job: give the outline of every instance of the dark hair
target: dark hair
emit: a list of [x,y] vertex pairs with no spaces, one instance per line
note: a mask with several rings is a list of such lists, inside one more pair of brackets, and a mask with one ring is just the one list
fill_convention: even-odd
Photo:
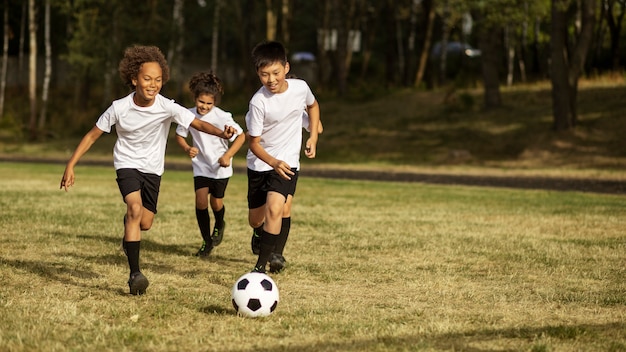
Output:
[[287,62],[287,55],[285,47],[281,43],[274,41],[267,42],[262,42],[256,45],[252,51],[252,60],[256,70],[258,71],[260,68],[268,66],[278,62],[285,66]]
[[118,70],[123,83],[133,89],[136,87],[132,84],[132,79],[136,79],[143,63],[150,62],[155,62],[159,64],[162,70],[162,81],[163,85],[170,79],[169,68],[167,61],[159,48],[155,46],[145,46],[135,45],[125,49],[124,56],[119,64]]
[[210,94],[214,96],[216,106],[219,102],[224,92],[223,87],[222,81],[211,71],[207,71],[203,72],[199,72],[193,75],[190,80],[188,85],[190,90],[194,96],[194,99],[196,99],[202,94]]

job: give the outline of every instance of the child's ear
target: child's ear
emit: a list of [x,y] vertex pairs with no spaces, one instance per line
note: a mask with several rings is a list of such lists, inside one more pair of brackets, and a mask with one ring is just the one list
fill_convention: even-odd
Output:
[[133,78],[132,77],[131,82],[134,87],[137,87],[137,81],[139,81],[135,78]]
[[290,69],[290,65],[289,62],[286,62],[285,65],[285,74],[289,73]]

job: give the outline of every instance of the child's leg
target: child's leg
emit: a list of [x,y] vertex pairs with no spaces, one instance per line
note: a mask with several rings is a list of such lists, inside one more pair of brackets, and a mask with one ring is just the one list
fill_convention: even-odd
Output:
[[263,227],[265,219],[265,205],[254,209],[249,209],[249,224],[253,229],[251,240],[251,247],[253,254],[258,255],[260,251],[260,240]]
[[141,235],[141,231],[150,229],[152,225],[154,217],[154,213],[143,207],[141,195],[140,191],[130,192],[125,198],[127,206],[127,211],[124,221],[124,236],[123,245],[128,261],[130,273],[130,278],[128,282],[131,294],[143,294],[149,284],[147,278],[141,274],[139,263]]
[[273,251],[282,225],[282,215],[286,199],[282,194],[275,192],[268,192],[266,205],[265,208],[265,223],[263,226],[263,231],[261,237],[261,245],[258,259],[254,270],[264,272],[266,263],[268,262]]
[[205,242],[210,242],[210,219],[208,209],[208,188],[200,188],[195,191],[195,199],[196,217],[199,229],[202,237]]
[[209,203],[208,199],[209,191],[209,187],[203,187],[201,188],[197,188],[195,192],[195,208],[196,218],[203,242],[199,250],[195,255],[202,257],[207,257],[210,253],[213,247],[210,231],[211,222],[208,209]]
[[218,246],[222,242],[224,234],[226,224],[224,220],[225,214],[225,207],[223,203],[223,198],[218,198],[211,195],[210,198],[210,202],[213,213],[215,219],[215,223],[212,235],[212,241],[214,246]]
[[282,255],[290,232],[291,218],[291,211],[293,196],[289,195],[285,203],[283,210],[280,234],[276,242],[274,253]]

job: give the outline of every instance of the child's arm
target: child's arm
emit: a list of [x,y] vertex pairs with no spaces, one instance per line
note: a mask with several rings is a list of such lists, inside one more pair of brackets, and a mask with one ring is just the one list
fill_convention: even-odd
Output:
[[226,139],[230,139],[236,132],[235,128],[231,126],[225,126],[223,131],[217,128],[211,124],[205,121],[195,118],[192,122],[190,126],[200,131],[220,137]]
[[240,134],[232,143],[229,148],[218,160],[219,164],[223,167],[227,167],[230,166],[230,162],[232,158],[238,151],[242,147],[245,142],[246,137],[244,134]]
[[289,180],[294,173],[291,169],[290,165],[283,161],[275,158],[268,153],[260,144],[261,138],[260,136],[252,137],[254,136],[249,136],[249,149],[260,159],[269,165],[284,179]]
[[60,189],[65,189],[66,192],[69,187],[73,186],[75,182],[74,168],[80,159],[90,148],[93,144],[104,132],[97,127],[95,125],[82,139],[67,163],[60,185]]
[[311,106],[307,106],[307,112],[309,116],[310,121],[309,125],[310,129],[310,136],[306,142],[305,149],[305,155],[309,158],[315,158],[316,154],[316,147],[318,139],[319,130],[321,126],[319,105],[316,99]]
[[188,154],[190,158],[194,158],[198,153],[199,151],[197,148],[190,146],[187,142],[185,138],[177,134],[176,136],[176,140],[179,146]]

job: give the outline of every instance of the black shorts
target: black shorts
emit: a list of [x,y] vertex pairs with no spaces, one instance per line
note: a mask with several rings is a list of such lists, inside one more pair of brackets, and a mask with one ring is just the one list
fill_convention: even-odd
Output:
[[118,187],[124,200],[127,195],[133,192],[140,190],[141,192],[142,203],[143,207],[156,214],[159,191],[160,190],[161,176],[141,172],[135,169],[124,168],[122,169],[116,170]]
[[228,178],[220,179],[209,178],[204,176],[194,176],[194,190],[198,191],[196,190],[203,188],[209,188],[209,194],[215,198],[224,198],[229,179]]
[[298,171],[294,168],[291,169],[294,173],[290,180],[286,180],[279,176],[277,172],[273,170],[260,172],[254,171],[250,169],[247,170],[248,180],[248,209],[254,209],[263,206],[266,202],[268,192],[272,191],[282,194],[286,199],[290,194],[294,197],[298,178]]

